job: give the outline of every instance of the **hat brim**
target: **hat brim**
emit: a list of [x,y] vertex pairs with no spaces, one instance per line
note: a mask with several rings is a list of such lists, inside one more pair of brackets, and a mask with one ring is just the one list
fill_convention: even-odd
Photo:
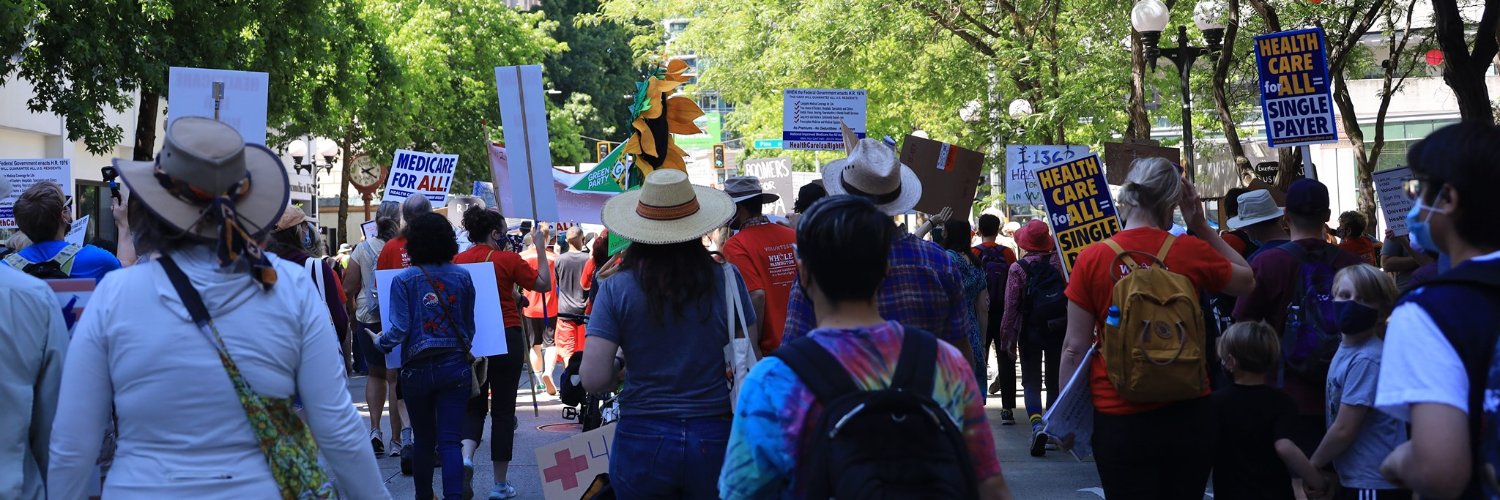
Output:
[[680,243],[697,239],[724,225],[734,216],[735,210],[734,202],[726,193],[710,188],[692,185],[700,207],[696,213],[679,219],[667,220],[652,220],[639,216],[635,210],[643,190],[639,189],[617,195],[606,201],[601,214],[602,223],[611,233],[631,242],[658,245]]
[[[901,192],[898,198],[890,202],[876,205],[880,210],[888,215],[901,215],[911,212],[922,197],[922,186],[920,180],[912,169],[902,163],[900,167],[901,179]],[[821,173],[823,185],[829,196],[843,195],[850,194],[844,187],[842,180],[842,173],[850,167],[848,158],[832,161],[823,168]]]
[[732,201],[737,204],[746,201],[759,197],[761,204],[766,204],[773,203],[781,199],[779,195],[771,193],[757,193],[755,194],[748,194],[732,197]]
[[1263,215],[1257,217],[1247,218],[1240,216],[1232,217],[1225,222],[1230,228],[1236,230],[1263,222],[1273,220],[1284,216],[1285,212],[1282,208],[1278,208],[1274,213]]
[[[244,151],[246,168],[252,180],[250,191],[235,206],[244,230],[253,235],[260,235],[273,229],[289,203],[289,179],[284,167],[273,152],[261,145],[247,144]],[[114,159],[113,164],[133,196],[137,197],[155,215],[179,230],[204,238],[216,238],[217,225],[203,222],[207,207],[193,204],[180,199],[168,192],[154,176],[155,163]]]

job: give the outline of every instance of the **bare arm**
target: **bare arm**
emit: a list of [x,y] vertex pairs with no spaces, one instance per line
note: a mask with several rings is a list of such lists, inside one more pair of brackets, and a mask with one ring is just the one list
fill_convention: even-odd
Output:
[[535,247],[537,255],[537,261],[538,277],[532,289],[534,291],[544,293],[551,291],[552,287],[552,269],[548,261],[546,247],[546,238],[542,235],[543,231],[533,231]]
[[755,314],[755,320],[748,325],[749,331],[747,335],[757,360],[764,356],[759,344],[765,317],[765,297],[766,295],[764,290],[756,290],[749,293]]
[[1059,365],[1059,380],[1069,380],[1078,369],[1083,356],[1094,342],[1094,332],[1096,320],[1092,314],[1076,303],[1070,300],[1068,306],[1066,334]]
[[1362,423],[1371,407],[1366,406],[1344,404],[1340,406],[1337,417],[1310,459],[1313,466],[1320,469],[1331,463],[1333,459],[1343,454],[1354,441]]
[[1288,439],[1280,439],[1274,444],[1277,454],[1293,473],[1302,478],[1310,490],[1327,491],[1328,486],[1325,479],[1312,464],[1298,447]]
[[362,281],[361,266],[357,260],[351,259],[348,262],[343,283],[345,292],[347,299],[346,305],[348,312],[350,318],[356,318],[358,297],[363,285]]
[[1423,497],[1452,498],[1461,494],[1469,482],[1472,470],[1468,421],[1464,412],[1452,406],[1434,403],[1411,405],[1411,435],[1409,441],[1400,445],[1385,460],[1381,467],[1382,475],[1397,486],[1409,489]]
[[925,223],[917,229],[914,235],[920,239],[925,239],[928,234],[934,229],[936,225],[945,223],[951,215],[953,209],[946,207],[936,215],[931,215]]
[[134,238],[128,223],[128,209],[122,199],[112,199],[111,208],[117,232],[116,255],[122,267],[129,267],[135,264],[138,259],[134,244]]
[[615,380],[614,358],[618,350],[618,345],[611,341],[596,337],[590,337],[588,343],[590,348],[583,351],[584,355],[579,371],[582,384],[585,390],[591,393],[599,393],[609,391],[612,387]]

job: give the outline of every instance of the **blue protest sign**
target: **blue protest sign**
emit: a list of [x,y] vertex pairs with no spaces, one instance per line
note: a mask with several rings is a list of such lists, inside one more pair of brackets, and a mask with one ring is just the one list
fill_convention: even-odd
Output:
[[1069,273],[1084,248],[1091,244],[1103,241],[1120,230],[1120,225],[1100,158],[1095,154],[1035,171],[1036,178],[1047,212],[1047,218],[1057,242],[1065,272]]
[[1321,27],[1261,35],[1255,38],[1255,49],[1259,78],[1259,88],[1268,143],[1274,147],[1288,147],[1337,142],[1337,132],[1327,59],[1324,33]]

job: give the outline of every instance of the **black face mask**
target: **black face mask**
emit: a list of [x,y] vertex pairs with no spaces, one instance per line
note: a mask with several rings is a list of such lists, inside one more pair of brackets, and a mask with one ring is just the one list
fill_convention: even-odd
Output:
[[1358,334],[1366,332],[1375,326],[1378,320],[1379,311],[1352,300],[1347,301],[1337,301],[1333,303],[1337,319],[1337,325],[1340,331],[1346,334]]

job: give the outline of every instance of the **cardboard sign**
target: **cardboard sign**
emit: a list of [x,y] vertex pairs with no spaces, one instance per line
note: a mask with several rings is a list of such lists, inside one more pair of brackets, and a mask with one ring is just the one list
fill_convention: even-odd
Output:
[[1097,155],[1090,155],[1082,158],[1036,171],[1037,179],[1047,210],[1047,219],[1053,230],[1062,258],[1065,274],[1070,274],[1074,264],[1084,248],[1090,244],[1102,241],[1119,231],[1120,225],[1109,187],[1106,182],[1101,163]]
[[[549,199],[554,200],[552,219],[539,219],[548,222],[602,224],[602,211],[605,202],[618,193],[608,192],[589,192],[569,188],[578,184],[593,173],[571,173],[549,167],[541,178],[547,182],[546,192],[550,194]],[[516,197],[518,189],[500,189],[495,192],[502,212],[506,217],[517,218],[525,218],[531,213],[525,197]],[[515,173],[510,168],[512,163],[506,160],[507,147],[491,145],[490,150],[491,167],[497,178],[508,179]]]
[[572,436],[561,441],[537,447],[535,451],[544,497],[548,500],[578,500],[597,476],[608,472],[611,448],[614,442],[615,424],[608,424],[593,430]]
[[1320,27],[1267,34],[1255,37],[1255,52],[1259,78],[1259,90],[1268,144],[1273,147],[1288,147],[1337,142],[1337,129],[1331,92],[1332,81],[1329,76],[1324,33]]
[[269,73],[180,67],[171,67],[169,71],[167,123],[171,123],[178,118],[188,116],[215,117],[214,82],[222,82],[222,97],[219,102],[218,120],[229,125],[240,133],[247,144],[264,144],[266,135],[269,79]]
[[446,205],[452,180],[458,161],[458,155],[419,152],[406,150],[396,150],[381,202],[402,202],[412,195],[427,196],[435,210]]
[[1133,163],[1136,159],[1157,157],[1164,158],[1178,165],[1182,165],[1180,149],[1151,144],[1131,143],[1105,143],[1106,178],[1108,183],[1112,185],[1124,185]]
[[1408,232],[1406,217],[1415,202],[1405,192],[1403,186],[1404,182],[1415,177],[1409,166],[1376,172],[1372,174],[1380,207],[1384,216],[1387,228],[1397,236],[1406,236]]
[[[559,221],[558,202],[551,175],[552,167],[541,65],[496,67],[495,71],[503,129],[508,147],[501,152],[507,172],[504,176],[497,170],[493,170],[495,186],[508,192],[513,203],[504,210],[507,216],[546,221]],[[492,171],[496,166],[495,151],[491,148]]]
[[867,103],[866,90],[854,89],[783,89],[783,125],[782,148],[789,150],[841,151],[845,148],[841,125],[846,125],[860,138],[866,137]]
[[949,144],[909,135],[904,139],[901,154],[901,162],[912,169],[921,182],[922,195],[915,207],[919,211],[931,214],[939,213],[943,208],[953,208],[955,213],[966,215],[973,202],[980,178],[984,157],[981,153]]
[[[462,264],[458,266],[470,273],[476,294],[473,313],[476,330],[470,352],[475,356],[489,356],[506,354],[507,350],[504,328],[504,320],[493,263],[489,262]],[[392,280],[406,269],[388,269],[375,272],[381,324],[389,329],[392,324],[390,320],[390,291]],[[394,369],[400,366],[400,345],[387,356],[387,366]],[[410,300],[423,300],[423,297],[409,297]]]
[[1043,204],[1041,193],[1033,174],[1037,169],[1087,156],[1089,152],[1088,146],[1022,145],[1006,145],[1006,177],[1005,188],[1007,204],[1015,205],[1038,206]]
[[73,196],[73,189],[71,160],[66,158],[54,159],[0,159],[0,176],[5,176],[13,190],[8,198],[0,199],[0,229],[17,229],[13,209],[14,201],[25,191],[38,182],[51,181],[61,186],[65,196]]
[[764,205],[764,214],[784,216],[791,212],[796,192],[793,185],[792,160],[786,156],[776,158],[747,160],[742,163],[742,171],[740,175],[756,177],[760,180],[762,188],[765,193],[775,194],[780,197],[777,201]]
[[89,224],[91,216],[86,215],[71,222],[69,230],[64,237],[65,242],[83,247],[86,234]]
[[365,240],[375,240],[378,236],[378,225],[377,221],[371,220],[372,221],[367,221],[360,224],[361,231]]

